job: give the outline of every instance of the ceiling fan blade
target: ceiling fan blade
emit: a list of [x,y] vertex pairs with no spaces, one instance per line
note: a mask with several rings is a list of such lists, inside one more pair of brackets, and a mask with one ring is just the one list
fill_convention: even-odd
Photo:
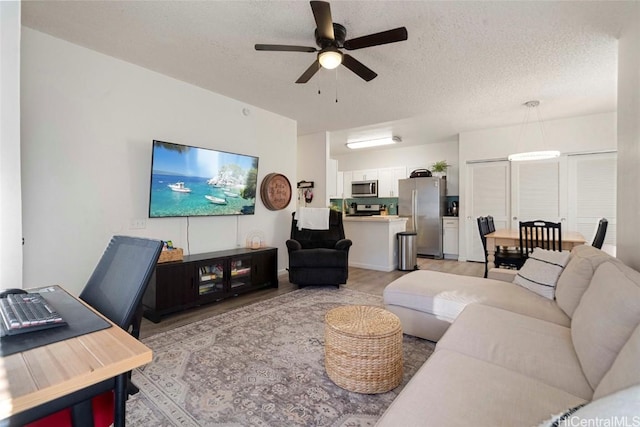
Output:
[[317,73],[320,68],[320,64],[318,60],[316,59],[312,65],[296,80],[296,83],[306,83]]
[[333,23],[331,15],[330,5],[328,2],[320,1],[310,1],[311,6],[314,16],[319,36],[324,39],[333,40],[335,39],[333,27]]
[[407,40],[408,36],[408,33],[405,27],[400,27],[398,28],[348,40],[344,42],[344,48],[348,50],[354,50],[374,46],[397,42]]
[[354,58],[348,54],[343,54],[342,64],[367,82],[372,80],[378,75],[376,73]]
[[285,45],[260,44],[255,44],[255,50],[262,51],[278,51],[301,52],[316,52],[317,50],[316,48],[312,47],[299,46]]

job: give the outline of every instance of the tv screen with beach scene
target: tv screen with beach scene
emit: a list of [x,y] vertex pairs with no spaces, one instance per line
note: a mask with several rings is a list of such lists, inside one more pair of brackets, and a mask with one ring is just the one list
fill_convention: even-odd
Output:
[[254,215],[256,195],[258,167],[258,157],[154,140],[153,144],[149,206],[149,218],[228,215]]

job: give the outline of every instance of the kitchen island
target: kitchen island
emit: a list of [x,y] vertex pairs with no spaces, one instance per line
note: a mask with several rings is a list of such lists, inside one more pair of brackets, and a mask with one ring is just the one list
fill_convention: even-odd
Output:
[[347,216],[343,218],[343,222],[346,238],[351,239],[353,243],[349,253],[349,266],[388,272],[397,269],[398,263],[398,256],[397,233],[405,231],[407,218],[390,215],[375,215],[373,216]]

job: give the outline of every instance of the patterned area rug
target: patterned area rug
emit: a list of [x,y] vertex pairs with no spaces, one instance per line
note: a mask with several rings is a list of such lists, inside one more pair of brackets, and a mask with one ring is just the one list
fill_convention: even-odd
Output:
[[324,366],[324,314],[331,309],[344,304],[382,305],[382,297],[342,288],[305,288],[144,339],[154,354],[153,363],[133,372],[133,382],[142,390],[127,401],[127,424],[134,426],[331,426],[372,426],[416,371],[433,352],[434,343],[405,335],[403,339],[404,376],[402,385],[387,393],[372,395],[352,393],[337,386],[327,377]]

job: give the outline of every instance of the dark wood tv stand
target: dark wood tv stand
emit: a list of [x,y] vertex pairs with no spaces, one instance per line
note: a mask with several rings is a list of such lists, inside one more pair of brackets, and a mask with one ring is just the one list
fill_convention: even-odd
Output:
[[157,324],[164,315],[209,303],[267,286],[278,287],[277,268],[277,248],[267,248],[251,249],[240,248],[185,256],[183,260],[158,264],[143,297],[144,317]]

